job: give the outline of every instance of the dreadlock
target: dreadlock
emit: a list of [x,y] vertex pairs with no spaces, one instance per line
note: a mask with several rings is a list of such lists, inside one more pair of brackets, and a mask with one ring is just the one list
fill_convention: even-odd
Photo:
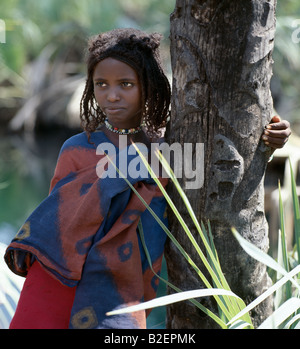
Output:
[[162,36],[156,33],[148,34],[139,30],[138,29],[117,29],[97,35],[89,40],[87,56],[87,79],[80,106],[80,115],[82,127],[89,135],[99,127],[104,121],[106,116],[99,107],[95,99],[94,94],[93,74],[96,64],[104,59],[109,57],[117,59],[131,66],[137,72],[142,88],[143,111],[142,109],[143,120],[147,130],[148,135],[152,138],[159,135],[159,129],[165,126],[169,113],[170,98],[171,92],[169,81],[165,75],[162,68],[158,50]]

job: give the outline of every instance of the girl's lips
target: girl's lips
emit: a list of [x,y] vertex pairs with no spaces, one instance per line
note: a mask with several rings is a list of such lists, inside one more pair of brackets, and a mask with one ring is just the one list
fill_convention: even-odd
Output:
[[118,108],[114,107],[115,108],[108,107],[106,108],[105,109],[106,113],[111,114],[117,114],[124,110],[124,108],[120,108],[122,107]]

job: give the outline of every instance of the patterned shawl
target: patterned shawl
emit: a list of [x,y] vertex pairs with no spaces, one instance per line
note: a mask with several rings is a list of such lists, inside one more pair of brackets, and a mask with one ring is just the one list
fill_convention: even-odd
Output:
[[[97,131],[92,134],[89,143],[85,132],[74,136],[65,142],[60,152],[54,176],[51,183],[49,196],[35,209],[7,248],[5,259],[10,269],[18,275],[26,276],[32,262],[36,258],[46,271],[65,285],[76,288],[75,298],[72,310],[69,328],[146,328],[146,316],[144,311],[123,315],[107,317],[106,312],[122,307],[149,300],[155,297],[158,284],[158,280],[151,270],[138,233],[138,222],[142,223],[145,240],[155,271],[160,272],[165,239],[165,234],[141,201],[132,191],[124,179],[117,174],[115,179],[100,174],[108,171],[108,167],[102,166],[105,155],[99,155],[99,144],[112,145],[103,132]],[[140,175],[141,171],[135,175],[127,174],[127,178],[162,221],[166,224],[166,202],[159,189],[151,178]],[[117,167],[121,158],[124,162],[124,153],[128,147],[121,151],[115,147],[115,163]],[[125,154],[127,164],[133,164],[140,156]],[[162,184],[166,186],[167,180],[161,179]]]

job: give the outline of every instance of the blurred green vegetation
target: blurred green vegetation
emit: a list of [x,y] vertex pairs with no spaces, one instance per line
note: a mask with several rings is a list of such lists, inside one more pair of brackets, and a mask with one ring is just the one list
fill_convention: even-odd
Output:
[[295,131],[300,135],[300,129],[299,125],[300,119],[300,98],[299,100],[300,92],[300,33],[300,2],[297,0],[278,0],[277,5],[277,27],[275,39],[275,47],[273,55],[274,63],[273,70],[272,89],[275,107],[279,113],[293,124]]
[[[4,21],[6,28],[5,43],[0,43],[0,127],[5,128],[18,111],[22,114],[18,116],[17,125],[11,128],[17,131],[32,125],[44,118],[49,121],[52,117],[51,113],[57,114],[55,122],[65,118],[64,114],[68,103],[80,82],[78,78],[70,81],[69,77],[85,76],[84,54],[87,39],[92,35],[119,27],[134,27],[150,32],[160,32],[165,36],[161,44],[162,57],[166,70],[170,73],[169,56],[169,32],[170,22],[169,17],[175,6],[175,0],[153,0],[149,1],[139,0],[63,0],[45,0],[41,1],[31,0],[0,0],[0,19]],[[52,103],[56,101],[57,110]],[[38,115],[39,111],[43,112],[42,116]],[[52,90],[57,88],[56,95]],[[65,120],[64,125],[69,122]]]
[[22,74],[24,66],[39,55],[42,49],[49,43],[66,43],[74,37],[86,38],[91,35],[118,27],[137,27],[149,31],[160,31],[168,38],[169,24],[169,16],[174,7],[175,0],[153,0],[149,1],[139,0],[84,0],[45,0],[41,1],[31,0],[1,0],[1,18],[6,22],[6,44],[1,46],[1,60],[7,67],[18,74]]
[[[162,52],[167,71],[170,72],[169,59],[169,17],[175,6],[175,0],[115,0],[111,1],[107,0],[45,0],[41,1],[31,0],[0,0],[0,16],[6,25],[6,44],[0,44],[0,123],[7,122],[23,104],[24,100],[46,85],[57,81],[53,78],[43,75],[52,75],[59,80],[63,78],[56,72],[52,72],[52,66],[47,66],[42,73],[38,71],[37,76],[28,68],[39,58],[44,57],[54,63],[61,61],[68,62],[59,71],[65,73],[64,77],[76,74],[84,74],[83,55],[87,37],[97,33],[119,27],[136,27],[149,31],[157,31],[163,33],[165,38],[162,44]],[[279,0],[277,4],[277,29],[274,54],[274,73],[272,81],[272,89],[275,107],[279,114],[293,123],[299,123],[299,110],[300,79],[297,78],[300,72],[300,35],[296,41],[291,38],[297,38],[295,30],[300,27],[300,4],[298,0]],[[41,79],[39,83],[32,81]]]

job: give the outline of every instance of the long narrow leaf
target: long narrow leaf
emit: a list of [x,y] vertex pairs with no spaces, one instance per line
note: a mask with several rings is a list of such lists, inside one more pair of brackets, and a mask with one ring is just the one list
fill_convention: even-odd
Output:
[[[274,305],[275,309],[276,309],[288,299],[290,298],[292,294],[291,287],[291,282],[288,281],[287,283],[277,290],[274,299]],[[282,240],[282,235],[281,233],[279,229],[278,238],[278,262],[282,267],[283,265],[282,248],[281,238]],[[280,280],[282,278],[282,274],[278,272],[276,273],[277,277],[276,280]]]
[[[158,181],[157,183],[159,186],[169,205],[173,211],[190,240],[197,252],[205,266],[208,270],[213,280],[218,286],[218,287],[222,287],[221,283],[220,283],[218,275],[216,274],[204,255],[194,237],[184,220],[169,196],[165,190]],[[170,176],[173,182],[176,182],[176,177],[172,175],[172,171],[170,167],[164,161],[164,159],[159,152],[160,159],[164,168]],[[193,211],[187,199],[186,199],[185,203],[188,207],[189,214],[191,215]],[[156,180],[155,175],[149,164],[148,170],[152,177]],[[141,153],[140,155],[143,161],[147,162]],[[206,245],[207,251],[211,251],[207,243]],[[179,188],[179,192],[182,196],[182,191],[179,185],[178,190]],[[213,253],[211,258],[214,258]],[[206,241],[205,237],[202,239]]]
[[295,238],[296,246],[298,257],[298,264],[300,264],[300,216],[299,203],[296,186],[295,178],[293,172],[291,161],[290,162],[291,181],[292,189],[293,206],[294,214],[294,224]]
[[291,270],[288,274],[284,276],[267,290],[248,305],[239,313],[230,320],[227,324],[228,325],[229,325],[243,316],[244,314],[249,312],[259,304],[265,300],[267,298],[273,293],[277,291],[283,285],[294,276],[298,274],[300,271],[300,265],[297,266],[297,267]]
[[228,328],[231,329],[240,329],[249,328],[253,328],[253,325],[247,322],[240,320],[239,320],[235,322]]
[[[278,239],[278,263],[284,267],[287,272],[289,272],[289,265],[287,248],[285,232],[285,221],[283,203],[281,193],[281,186],[279,180],[278,184],[279,198],[279,211],[280,229]],[[287,282],[281,289],[276,292],[275,303],[277,309],[281,304],[292,296],[292,286],[290,282]],[[278,280],[282,275],[279,273],[277,273]]]
[[186,291],[178,293],[157,298],[144,303],[135,305],[128,307],[115,310],[106,313],[108,316],[138,311],[167,305],[182,301],[188,300],[194,298],[213,296],[220,295],[225,295],[233,297],[238,297],[237,295],[230,291],[222,289],[200,289],[198,290]]
[[[216,257],[216,251],[217,250],[213,251],[208,241],[203,233],[199,223],[188,199],[185,193],[182,189],[177,179],[169,165],[160,152],[157,152],[157,156],[158,156],[164,168],[168,173],[175,186],[183,201],[188,211],[197,230],[201,237],[212,263],[216,270],[216,274],[219,278],[221,283],[222,283],[224,288],[230,289],[228,284],[221,269],[219,262]],[[189,238],[194,241],[195,241],[193,235]]]
[[[163,278],[155,272],[152,266],[152,261],[150,255],[150,254],[146,245],[145,237],[144,236],[143,229],[141,221],[139,223],[139,232],[142,244],[148,261],[150,267],[152,271],[156,277],[177,292],[182,292],[179,288],[172,284],[168,281]],[[188,300],[192,303],[202,311],[213,319],[216,323],[220,325],[220,327],[224,329],[227,328],[226,324],[210,310],[197,301],[193,299]]]
[[278,183],[279,195],[279,215],[280,221],[281,241],[281,250],[283,261],[284,267],[287,272],[289,271],[289,266],[288,259],[286,242],[285,233],[284,214],[283,204],[281,194],[281,189],[280,182]]
[[300,299],[294,297],[289,299],[283,304],[269,317],[257,328],[259,329],[276,329],[294,313],[300,308]]
[[297,325],[294,325],[294,323],[299,321],[298,326],[300,323],[300,314],[296,315],[285,324],[284,329],[297,328]]
[[[243,249],[252,257],[258,261],[266,265],[272,269],[276,271],[285,276],[288,276],[289,274],[281,265],[276,262],[273,258],[245,239],[237,232],[235,228],[231,228],[234,235],[240,244]],[[290,280],[299,291],[300,287],[294,279],[290,277]]]

